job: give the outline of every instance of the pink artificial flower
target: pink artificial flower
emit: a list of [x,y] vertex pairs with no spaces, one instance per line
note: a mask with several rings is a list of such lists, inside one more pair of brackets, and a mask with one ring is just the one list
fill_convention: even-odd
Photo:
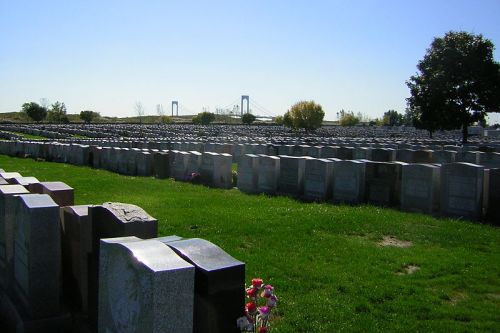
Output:
[[266,285],[264,288],[263,292],[261,293],[261,297],[269,298],[269,297],[273,295],[274,287],[270,285]]
[[273,295],[271,295],[267,300],[267,306],[271,308],[275,306],[276,305],[277,297]]
[[258,332],[261,333],[266,333],[268,332],[268,328],[266,327],[260,327]]
[[261,306],[263,307],[259,307],[258,312],[259,310],[260,316],[264,319],[265,319],[269,316],[270,310],[271,309],[267,306]]
[[254,278],[253,280],[252,278],[252,283],[253,287],[257,288],[261,288],[263,284],[263,280],[259,278]]

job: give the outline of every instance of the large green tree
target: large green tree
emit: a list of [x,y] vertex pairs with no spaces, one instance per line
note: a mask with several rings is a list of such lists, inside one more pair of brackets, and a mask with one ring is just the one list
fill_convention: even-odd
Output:
[[389,110],[384,113],[383,118],[383,125],[388,126],[399,126],[403,124],[404,122],[404,116],[396,111],[394,110]]
[[321,105],[316,103],[313,101],[300,101],[292,106],[289,111],[286,112],[284,116],[284,125],[292,127],[296,129],[301,128],[305,129],[307,131],[316,129],[320,127],[322,123],[325,114],[323,110]]
[[242,117],[242,123],[245,124],[249,124],[253,123],[256,119],[256,116],[250,113],[245,113]]
[[44,107],[34,102],[30,102],[28,103],[24,103],[22,106],[21,112],[23,112],[30,118],[34,121],[38,122],[45,119],[47,115],[47,109]]
[[456,32],[450,31],[441,38],[435,38],[421,61],[417,65],[418,73],[410,78],[407,83],[411,93],[411,97],[407,99],[409,111],[413,118],[415,127],[429,130],[432,137],[432,131],[462,128],[463,143],[467,143],[467,127],[475,122],[483,121],[488,112],[500,112],[500,64],[493,59],[494,46],[492,42],[481,35],[476,35],[465,32]]

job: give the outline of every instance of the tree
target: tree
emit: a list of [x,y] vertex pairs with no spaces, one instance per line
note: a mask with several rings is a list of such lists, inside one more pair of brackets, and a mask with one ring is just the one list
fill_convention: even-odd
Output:
[[284,116],[284,122],[285,126],[292,127],[296,129],[301,128],[305,129],[307,131],[314,130],[320,127],[323,121],[324,115],[321,105],[317,104],[313,101],[300,101],[292,106],[289,111],[286,112]]
[[275,124],[281,126],[279,125],[283,125],[284,121],[283,116],[279,115],[280,116],[276,116],[274,119]]
[[341,126],[353,126],[357,125],[360,121],[359,117],[355,116],[353,111],[346,111],[342,110],[338,113],[340,113],[340,118],[339,122]]
[[84,121],[84,122],[88,124],[92,122],[94,119],[98,119],[100,116],[100,114],[96,112],[88,110],[86,110],[80,112],[80,119]]
[[139,123],[142,124],[142,119],[145,114],[145,111],[142,102],[138,101],[137,100],[134,106],[134,109],[139,119]]
[[242,120],[243,124],[249,124],[253,123],[256,119],[255,115],[254,115],[250,113],[246,113],[242,116]]
[[388,126],[401,126],[403,123],[403,115],[394,110],[389,110],[383,114],[383,125]]
[[205,111],[203,112],[202,112],[192,118],[192,122],[195,124],[207,125],[214,121],[215,119],[215,114]]
[[21,112],[23,112],[30,118],[34,121],[38,122],[46,118],[47,114],[47,109],[34,102],[30,102],[28,103],[24,103],[22,106]]
[[58,101],[56,101],[53,105],[52,103],[50,110],[48,111],[47,118],[49,122],[56,123],[69,123],[69,120],[67,116],[67,112],[65,104]]
[[472,123],[482,121],[488,112],[500,112],[500,64],[493,59],[494,44],[480,35],[476,35],[465,32],[456,32],[450,31],[441,38],[435,38],[423,58],[417,66],[419,72],[410,78],[406,83],[412,95],[406,100],[413,116],[414,124],[417,128],[427,129],[431,135],[435,131],[462,128],[462,141],[466,144],[468,134],[467,129]]

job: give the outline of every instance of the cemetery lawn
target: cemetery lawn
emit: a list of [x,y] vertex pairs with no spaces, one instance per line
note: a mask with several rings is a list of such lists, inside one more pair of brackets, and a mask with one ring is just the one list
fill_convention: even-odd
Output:
[[[500,331],[500,228],[463,221],[444,219],[369,206],[349,206],[298,202],[290,198],[247,195],[235,190],[210,189],[203,186],[151,178],[122,176],[105,171],[82,167],[0,156],[0,167],[7,171],[16,171],[25,176],[34,176],[43,181],[62,181],[75,188],[75,204],[100,204],[107,201],[112,201],[136,204],[159,220],[159,233],[163,236],[175,234],[184,237],[200,237],[215,243],[236,258],[245,262],[247,281],[254,277],[262,277],[264,281],[275,286],[280,301],[272,332],[315,332],[356,331],[360,332],[411,331],[449,332],[466,331]],[[386,236],[392,236],[398,240],[412,242],[410,247],[382,246],[378,244]]]

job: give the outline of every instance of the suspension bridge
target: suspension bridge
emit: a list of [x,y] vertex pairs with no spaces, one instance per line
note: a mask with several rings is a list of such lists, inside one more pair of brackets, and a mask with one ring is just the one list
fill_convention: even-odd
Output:
[[[222,107],[216,107],[214,114],[224,115],[236,118],[244,117],[242,115],[249,113],[260,119],[272,119],[276,116],[270,110],[263,106],[248,95],[242,95],[241,98],[237,98],[231,102]],[[194,115],[198,113],[176,100],[171,102],[171,116],[188,115]],[[204,107],[201,111],[209,111],[208,107]]]

